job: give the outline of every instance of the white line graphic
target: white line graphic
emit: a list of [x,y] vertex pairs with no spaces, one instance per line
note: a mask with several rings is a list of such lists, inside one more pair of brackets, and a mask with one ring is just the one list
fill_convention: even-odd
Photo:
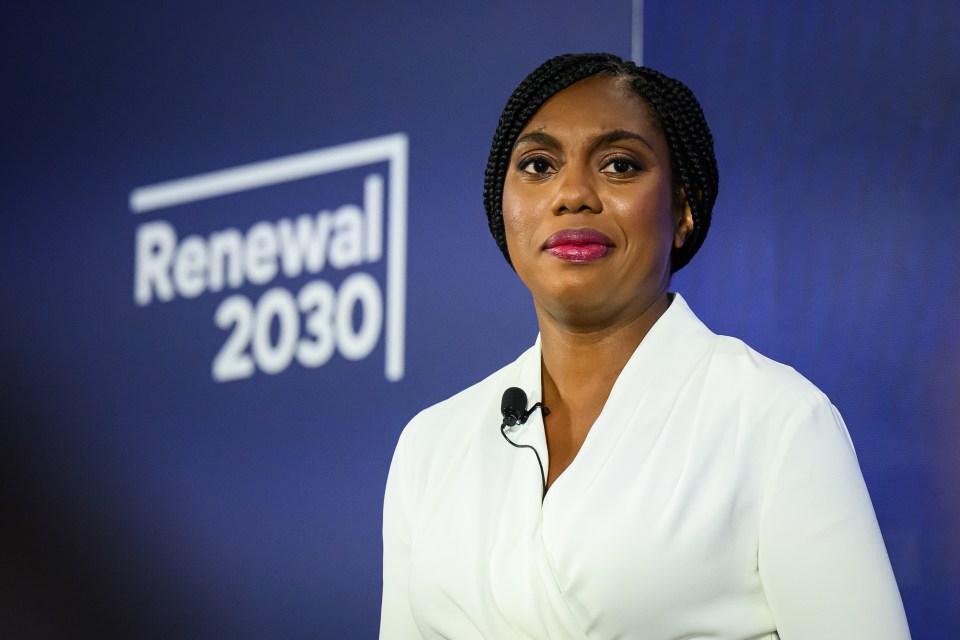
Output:
[[643,16],[644,4],[643,0],[632,0],[631,43],[631,60],[638,65],[643,65]]

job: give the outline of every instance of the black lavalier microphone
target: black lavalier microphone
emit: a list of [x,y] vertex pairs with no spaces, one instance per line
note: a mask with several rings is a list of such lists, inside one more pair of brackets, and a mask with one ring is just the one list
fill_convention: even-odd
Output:
[[522,389],[515,387],[509,387],[503,394],[501,404],[501,411],[503,418],[503,423],[508,426],[513,426],[524,423],[526,419],[526,410],[527,398],[525,393]]
[[549,415],[549,409],[539,402],[535,404],[528,410],[526,409],[527,397],[524,391],[517,387],[510,387],[503,394],[501,402],[501,412],[504,419],[503,423],[507,426],[514,426],[518,424],[524,424],[535,409],[540,408],[544,416]]
[[543,416],[549,415],[549,409],[540,402],[534,404],[530,409],[526,409],[527,399],[526,393],[518,387],[510,387],[503,393],[501,403],[501,411],[503,418],[500,430],[505,440],[514,447],[531,449],[535,454],[541,471],[542,489],[542,500],[545,496],[546,488],[546,480],[543,465],[538,452],[533,446],[516,444],[507,437],[505,428],[525,423],[534,410],[540,408]]

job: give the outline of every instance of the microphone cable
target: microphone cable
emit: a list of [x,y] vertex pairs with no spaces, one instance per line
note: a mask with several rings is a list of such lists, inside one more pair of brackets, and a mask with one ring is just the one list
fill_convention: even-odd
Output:
[[534,452],[540,470],[542,485],[541,503],[543,502],[547,488],[544,466],[536,448],[530,445],[514,443],[506,434],[506,428],[524,424],[531,414],[539,407],[544,418],[549,414],[549,409],[541,402],[537,402],[528,410],[526,409],[527,397],[524,391],[517,387],[510,387],[503,394],[501,402],[501,411],[503,419],[500,429],[502,435],[509,444],[517,448],[527,448]]

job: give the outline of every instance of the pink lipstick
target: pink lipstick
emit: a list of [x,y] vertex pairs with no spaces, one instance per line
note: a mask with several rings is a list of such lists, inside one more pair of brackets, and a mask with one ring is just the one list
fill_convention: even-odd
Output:
[[544,250],[555,257],[574,263],[586,263],[598,260],[606,256],[615,245],[606,235],[596,230],[588,228],[579,228],[558,231],[550,236],[544,244]]

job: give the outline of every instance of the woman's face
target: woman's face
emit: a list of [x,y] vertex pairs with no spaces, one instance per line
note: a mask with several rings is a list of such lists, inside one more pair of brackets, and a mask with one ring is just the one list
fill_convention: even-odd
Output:
[[669,281],[671,247],[681,245],[692,228],[692,218],[682,196],[673,196],[668,145],[662,133],[652,124],[645,103],[621,80],[599,74],[576,83],[552,96],[526,125],[516,141],[504,183],[503,214],[509,255],[518,275],[531,291],[539,313],[546,312],[558,320],[588,327],[600,328],[635,319],[666,293]]

